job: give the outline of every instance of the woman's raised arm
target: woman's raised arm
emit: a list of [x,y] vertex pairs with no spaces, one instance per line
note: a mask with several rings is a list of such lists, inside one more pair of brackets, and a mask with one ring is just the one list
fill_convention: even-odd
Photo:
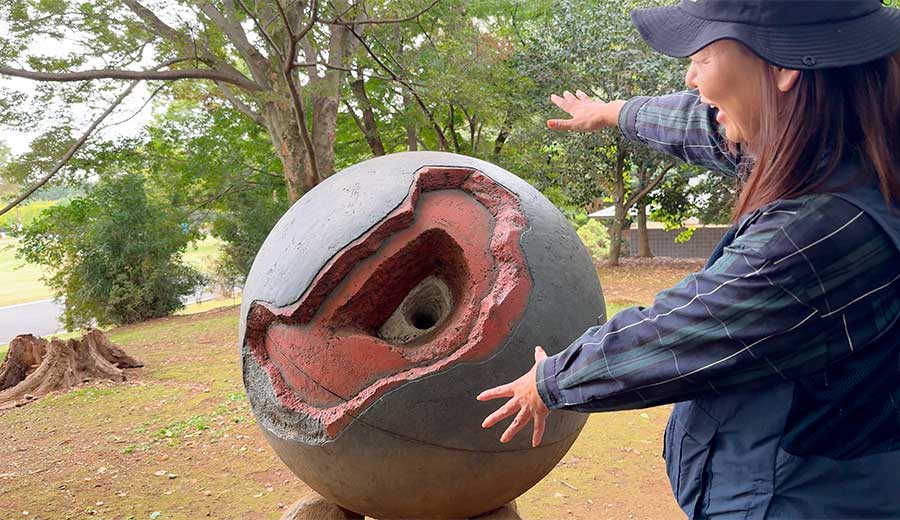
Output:
[[579,131],[594,131],[617,125],[626,138],[679,158],[691,164],[733,175],[737,173],[742,158],[738,152],[729,147],[715,120],[715,109],[701,102],[696,91],[686,91],[658,97],[639,96],[626,102],[621,100],[606,102],[594,100],[580,90],[574,95],[567,91],[561,96],[553,95],[550,100],[573,117],[569,119],[552,119],[547,121],[548,128],[556,130]]

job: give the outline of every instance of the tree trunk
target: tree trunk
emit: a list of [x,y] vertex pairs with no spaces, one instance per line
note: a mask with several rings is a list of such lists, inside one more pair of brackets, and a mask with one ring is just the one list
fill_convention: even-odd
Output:
[[[406,137],[407,143],[407,147],[409,151],[418,151],[418,141],[419,141],[416,128],[415,123],[411,121],[407,121],[405,124]],[[404,106],[407,106],[408,102],[407,98],[408,97],[404,96]]]
[[52,391],[66,389],[93,380],[110,380],[120,382],[125,380],[124,368],[135,368],[143,365],[127,354],[119,347],[113,344],[98,330],[91,330],[79,340],[64,341],[54,338],[50,341],[30,335],[19,335],[11,341],[7,358],[0,367],[0,410],[25,404]]
[[[404,126],[408,151],[417,151],[419,140],[415,123],[413,116],[415,109],[413,98],[406,89],[401,87],[400,92],[402,103],[404,118]],[[396,47],[396,57],[402,64],[404,51],[404,43],[401,29],[401,25],[398,23],[394,25],[394,32]]]
[[385,151],[383,143],[378,130],[371,103],[367,95],[365,87],[365,80],[361,77],[350,83],[351,90],[362,112],[362,128],[366,140],[375,157],[385,155]]
[[610,232],[610,240],[609,265],[615,266],[619,265],[622,247],[622,235],[627,214],[627,210],[625,196],[625,152],[622,147],[621,141],[617,140],[617,150],[614,177],[614,193],[615,215],[614,219]]
[[[323,76],[318,76],[313,73],[310,74],[310,89],[312,93],[312,141],[318,168],[319,177],[307,190],[334,173],[334,149],[338,110],[341,94],[341,83],[345,75],[346,61],[355,51],[359,44],[350,27],[342,25],[331,25],[329,29],[331,33],[329,42],[327,62],[329,67]],[[336,1],[331,4],[338,10],[345,10],[347,1]],[[358,33],[362,33],[362,26],[357,26],[354,30]],[[307,56],[308,60],[315,60],[314,57]]]
[[646,204],[640,202],[637,206],[638,242],[638,257],[647,258],[653,257],[650,245],[647,223]]
[[316,184],[309,185],[310,180],[307,174],[308,157],[303,140],[293,109],[293,104],[288,86],[280,74],[273,74],[271,98],[264,106],[262,117],[268,133],[281,162],[289,200],[293,203],[299,199],[305,191]]
[[[295,75],[301,97],[312,101],[305,107],[311,112],[311,123],[310,140],[319,175],[314,174],[296,115],[289,87],[279,71],[281,64],[273,63],[270,72],[270,87],[264,107],[262,118],[281,161],[290,201],[295,202],[306,192],[334,172],[334,146],[340,97],[340,85],[343,78],[345,61],[356,49],[358,42],[347,27],[340,25],[332,25],[328,51],[328,64],[330,68],[322,76],[318,75],[315,68],[304,69],[310,81],[301,88]],[[304,49],[305,60],[310,63],[316,63],[317,54],[307,39],[300,41]],[[308,124],[308,117],[302,117],[303,124]],[[347,2],[337,2],[338,8]]]
[[499,132],[494,142],[494,145],[492,155],[495,158],[499,157],[502,151],[502,149],[509,136],[509,128],[505,122]]
[[620,261],[621,252],[622,252],[623,233],[625,218],[625,210],[621,202],[617,201],[615,209],[615,216],[610,229],[610,247],[608,261],[609,265],[614,266],[618,266]]
[[458,137],[455,127],[455,108],[453,104],[450,104],[448,114],[448,123],[447,128],[451,136],[453,142],[454,148],[456,153],[462,153],[461,148]]

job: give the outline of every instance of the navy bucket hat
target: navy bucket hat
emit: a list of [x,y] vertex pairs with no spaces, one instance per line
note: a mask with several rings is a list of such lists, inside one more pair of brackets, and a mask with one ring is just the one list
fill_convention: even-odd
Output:
[[632,19],[644,40],[657,51],[673,57],[685,57],[718,40],[731,39],[741,42],[766,61],[780,67],[803,70],[850,66],[864,63],[883,57],[900,49],[900,9],[886,7],[881,0],[683,0],[676,6],[633,10]]

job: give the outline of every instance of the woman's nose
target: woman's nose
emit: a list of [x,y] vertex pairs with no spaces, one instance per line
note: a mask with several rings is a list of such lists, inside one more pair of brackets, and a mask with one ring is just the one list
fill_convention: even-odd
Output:
[[693,89],[698,88],[696,82],[696,73],[695,68],[692,63],[688,68],[685,75],[685,83],[689,89]]

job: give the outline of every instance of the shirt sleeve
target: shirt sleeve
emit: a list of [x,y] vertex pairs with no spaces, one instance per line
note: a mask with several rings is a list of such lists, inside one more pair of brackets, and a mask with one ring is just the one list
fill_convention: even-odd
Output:
[[619,115],[619,128],[626,138],[679,158],[689,163],[730,175],[736,175],[742,159],[739,153],[730,149],[715,119],[715,109],[701,102],[697,91],[685,91],[660,97],[634,97],[625,104]]
[[544,360],[537,369],[537,388],[547,407],[589,411],[637,408],[682,401],[739,388],[744,390],[776,380],[786,380],[814,373],[867,344],[884,329],[872,324],[879,321],[886,323],[900,315],[898,252],[878,225],[857,208],[827,195],[781,202],[759,210],[747,221],[751,221],[711,267],[687,277],[676,286],[659,294],[651,308],[637,307],[623,310],[603,326],[591,328],[561,352]]

